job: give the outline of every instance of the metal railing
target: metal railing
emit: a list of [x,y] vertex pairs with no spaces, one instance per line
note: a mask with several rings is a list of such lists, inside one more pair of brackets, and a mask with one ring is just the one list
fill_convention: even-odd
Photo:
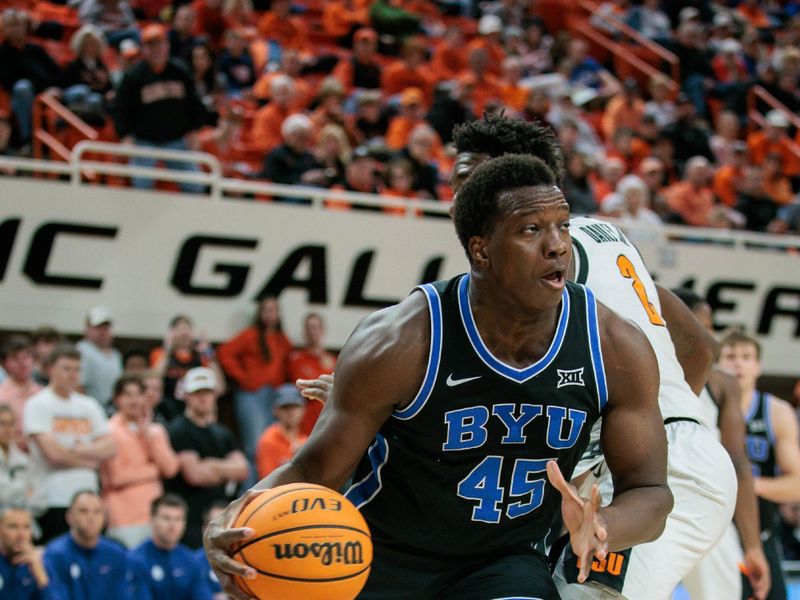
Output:
[[56,157],[61,160],[66,161],[70,160],[70,151],[49,128],[54,127],[56,119],[63,123],[84,139],[89,140],[99,140],[99,133],[53,96],[47,93],[41,93],[35,98],[33,112],[33,157],[42,158],[45,147]]

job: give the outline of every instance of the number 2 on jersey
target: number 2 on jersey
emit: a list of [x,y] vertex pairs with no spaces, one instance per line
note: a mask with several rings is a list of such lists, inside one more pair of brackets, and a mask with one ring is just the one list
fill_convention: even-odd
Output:
[[644,285],[637,273],[634,266],[628,257],[621,253],[617,259],[617,265],[623,277],[632,280],[632,286],[648,316],[651,323],[658,326],[665,326],[665,322],[649,299]]

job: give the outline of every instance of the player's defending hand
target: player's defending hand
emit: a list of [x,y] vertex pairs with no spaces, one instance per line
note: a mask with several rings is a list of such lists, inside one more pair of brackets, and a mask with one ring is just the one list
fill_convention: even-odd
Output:
[[606,556],[608,551],[607,533],[605,523],[599,513],[600,507],[600,496],[598,486],[593,485],[590,499],[585,499],[579,496],[576,488],[565,480],[556,462],[551,460],[547,464],[547,473],[550,483],[560,492],[562,499],[562,515],[564,523],[569,532],[572,549],[578,558],[579,569],[578,582],[583,583],[589,575],[592,562],[595,557],[602,561]]
[[759,547],[746,550],[744,557],[744,572],[748,579],[753,592],[752,598],[756,600],[764,600],[767,596],[771,587],[771,576],[768,562],[762,548]]
[[300,390],[302,396],[325,404],[330,396],[334,381],[334,374],[324,374],[315,379],[300,379],[296,380],[296,384]]
[[257,576],[255,570],[250,567],[231,558],[236,546],[251,537],[254,532],[249,528],[231,528],[242,509],[261,492],[250,490],[240,498],[234,501],[219,515],[210,521],[203,535],[203,543],[208,560],[218,579],[222,589],[229,597],[235,600],[258,600],[252,598],[239,588],[234,579],[233,575],[237,575],[246,579],[253,579]]

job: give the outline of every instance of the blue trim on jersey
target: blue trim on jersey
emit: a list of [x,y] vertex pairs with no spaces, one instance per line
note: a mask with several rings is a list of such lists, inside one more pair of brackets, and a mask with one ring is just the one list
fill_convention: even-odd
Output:
[[471,309],[468,291],[469,274],[465,274],[459,283],[458,293],[459,307],[463,324],[471,344],[479,358],[491,369],[501,375],[518,383],[524,383],[546,369],[556,357],[562,345],[566,332],[569,319],[570,307],[569,294],[565,288],[562,293],[561,312],[556,331],[550,346],[546,354],[530,366],[520,369],[508,365],[495,357],[485,345],[479,334]]
[[430,330],[430,345],[428,361],[425,376],[422,384],[417,394],[410,404],[401,410],[394,411],[393,416],[402,420],[407,420],[412,418],[421,411],[431,394],[438,374],[442,348],[442,311],[441,300],[435,287],[429,283],[415,288],[423,291],[428,303],[431,321]]
[[[764,408],[763,413],[766,426],[768,440],[771,446],[775,447],[776,443],[776,437],[772,421],[771,409],[772,405],[772,399],[769,394],[764,393],[762,396],[762,401],[764,404]],[[777,469],[777,463],[776,465],[776,471]]]
[[752,394],[751,402],[746,413],[745,412],[744,421],[746,423],[750,422],[754,415],[757,411],[760,403],[761,394],[758,390],[754,390]]
[[608,399],[608,393],[600,338],[596,298],[589,288],[585,286],[581,286],[585,290],[586,298],[588,334],[590,343],[590,351],[599,404],[599,411],[603,411]]
[[352,485],[345,495],[358,509],[371,501],[378,493],[382,489],[381,470],[388,460],[389,454],[389,448],[388,443],[384,437],[378,433],[373,443],[367,451],[371,466],[371,471],[360,481]]

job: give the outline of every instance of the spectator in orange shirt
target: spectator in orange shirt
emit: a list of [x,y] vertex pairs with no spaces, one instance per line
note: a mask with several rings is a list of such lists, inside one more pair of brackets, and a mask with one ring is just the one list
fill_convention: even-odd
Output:
[[500,96],[505,105],[518,112],[523,110],[527,102],[530,91],[529,88],[519,85],[523,74],[523,67],[521,59],[517,57],[508,57],[502,61],[502,76],[498,82],[498,88]]
[[447,28],[442,39],[436,46],[431,63],[431,69],[438,81],[454,79],[458,74],[467,69],[467,62],[466,55],[464,51],[464,42],[462,29],[458,26],[452,26]]
[[280,308],[276,298],[269,296],[260,300],[256,317],[253,323],[218,348],[218,358],[225,373],[236,382],[238,388],[235,392],[236,413],[242,445],[248,458],[253,462],[258,438],[272,420],[272,407],[276,388],[287,381],[286,370],[286,360],[292,346],[283,331],[280,315]]
[[619,181],[625,175],[626,171],[625,163],[621,158],[614,156],[609,156],[601,163],[598,172],[599,177],[593,182],[594,195],[600,207],[607,197],[614,192]]
[[684,179],[668,187],[665,191],[665,195],[672,211],[681,218],[684,224],[705,227],[710,226],[712,213],[715,204],[713,190],[709,187],[710,175],[710,163],[704,156],[696,156],[689,159],[686,164]]
[[152,422],[152,415],[145,400],[143,382],[137,375],[123,375],[116,383],[114,389],[114,401],[117,411],[109,420],[109,430],[117,448],[117,454],[101,464],[100,471],[103,499],[108,511],[109,535],[132,549],[149,536],[149,509],[151,502],[163,494],[162,479],[170,479],[176,475],[180,465],[179,460],[172,448],[166,431],[162,425]]
[[611,140],[617,130],[622,126],[637,131],[641,123],[645,110],[645,104],[641,97],[640,91],[636,80],[632,78],[626,78],[623,84],[622,92],[614,96],[607,104],[601,121],[601,127],[603,135],[606,140]]
[[400,94],[405,88],[414,87],[422,90],[427,104],[432,96],[432,89],[435,81],[435,77],[426,61],[426,47],[424,38],[417,36],[413,36],[406,39],[403,45],[402,57],[392,63],[383,71],[381,85],[385,94],[390,95]]
[[640,162],[650,155],[650,148],[648,144],[634,135],[634,131],[630,128],[622,126],[614,130],[611,142],[611,148],[606,155],[620,158],[625,164],[625,169],[627,173],[632,173],[639,169]]
[[246,39],[250,40],[257,34],[256,21],[256,15],[253,5],[252,0],[225,0],[221,12],[227,29],[237,29],[243,32]]
[[302,50],[309,48],[309,34],[308,27],[301,17],[291,15],[291,0],[273,0],[269,11],[265,12],[258,22],[258,30],[265,39],[274,41],[280,44],[282,48],[291,48]]
[[736,7],[739,14],[747,20],[749,24],[758,29],[766,29],[771,28],[773,24],[770,18],[760,5],[760,0],[744,0]]
[[37,383],[34,378],[34,360],[33,345],[27,337],[21,336],[12,336],[3,344],[0,362],[8,377],[0,383],[0,404],[10,405],[15,417],[15,441],[20,450],[27,452],[27,442],[22,430],[22,424],[25,402],[34,394],[41,390],[42,386]]
[[373,28],[364,27],[356,31],[353,37],[353,49],[352,56],[340,59],[331,74],[341,82],[348,94],[355,88],[362,89],[379,89],[381,85],[381,66],[377,59],[377,34]]
[[285,49],[281,53],[279,70],[274,72],[266,72],[259,77],[253,87],[253,94],[255,98],[266,101],[272,99],[272,83],[277,77],[284,75],[289,77],[293,85],[294,90],[291,105],[292,112],[306,110],[315,98],[315,88],[300,75],[304,65],[300,52],[294,49]]
[[766,118],[767,125],[765,129],[751,133],[746,139],[750,155],[750,160],[753,164],[761,166],[769,153],[777,153],[781,155],[785,175],[792,177],[800,176],[800,161],[790,149],[791,140],[787,134],[787,130],[789,126],[789,120],[782,110],[774,109],[767,113]]
[[399,150],[406,146],[411,132],[416,126],[424,121],[425,113],[423,92],[418,87],[405,88],[400,96],[400,113],[391,120],[385,137],[387,147],[393,150]]
[[747,163],[747,147],[745,143],[741,141],[737,141],[732,144],[732,150],[730,160],[719,168],[714,175],[712,188],[715,194],[723,204],[729,207],[734,207],[736,204],[739,184],[744,176]]
[[256,457],[256,464],[259,478],[263,478],[277,468],[290,460],[306,441],[308,436],[301,431],[301,426],[306,408],[306,404],[297,387],[293,384],[287,383],[278,388],[273,408],[273,415],[276,422],[268,427],[261,436],[258,442]]
[[218,48],[222,39],[223,34],[226,29],[226,23],[222,13],[222,8],[223,0],[193,0],[191,4],[195,12],[196,16],[194,34],[200,36],[207,36],[213,48]]
[[318,94],[318,107],[311,113],[310,118],[314,133],[313,138],[315,142],[319,140],[321,132],[326,125],[333,124],[342,127],[348,134],[348,138],[352,141],[357,140],[352,115],[346,114],[343,105],[344,95],[344,88],[340,81],[332,76],[328,76],[321,82]]
[[[333,373],[336,362],[336,357],[324,349],[325,325],[321,315],[313,312],[306,315],[304,324],[305,346],[290,353],[288,359],[288,379],[292,382],[299,380],[309,380],[318,378],[320,375]],[[309,435],[323,407],[322,403],[310,399],[306,401],[305,415],[300,426],[300,433],[305,436]]]
[[771,153],[766,156],[762,169],[763,185],[764,191],[769,199],[777,205],[782,205],[790,203],[793,197],[791,182],[783,173],[782,160],[782,155],[775,153]]
[[485,15],[478,21],[478,30],[479,36],[472,40],[467,46],[467,50],[470,51],[480,48],[486,51],[488,59],[487,70],[495,76],[499,76],[501,72],[501,65],[506,55],[501,42],[501,35],[503,28],[502,20],[497,15]]
[[479,118],[483,113],[487,105],[492,101],[500,99],[500,86],[498,78],[488,70],[489,59],[487,51],[483,48],[474,48],[469,52],[468,61],[469,71],[461,74],[458,80],[463,89],[462,93],[465,100],[472,105],[472,110],[475,117]]
[[266,153],[278,146],[283,140],[281,133],[282,124],[294,111],[293,107],[296,101],[294,82],[287,75],[278,75],[271,81],[271,101],[256,112],[253,121],[250,143],[251,147]]
[[349,47],[354,33],[360,27],[369,25],[369,2],[362,0],[328,0],[324,6],[321,18],[321,23],[323,32],[337,39],[339,44]]

